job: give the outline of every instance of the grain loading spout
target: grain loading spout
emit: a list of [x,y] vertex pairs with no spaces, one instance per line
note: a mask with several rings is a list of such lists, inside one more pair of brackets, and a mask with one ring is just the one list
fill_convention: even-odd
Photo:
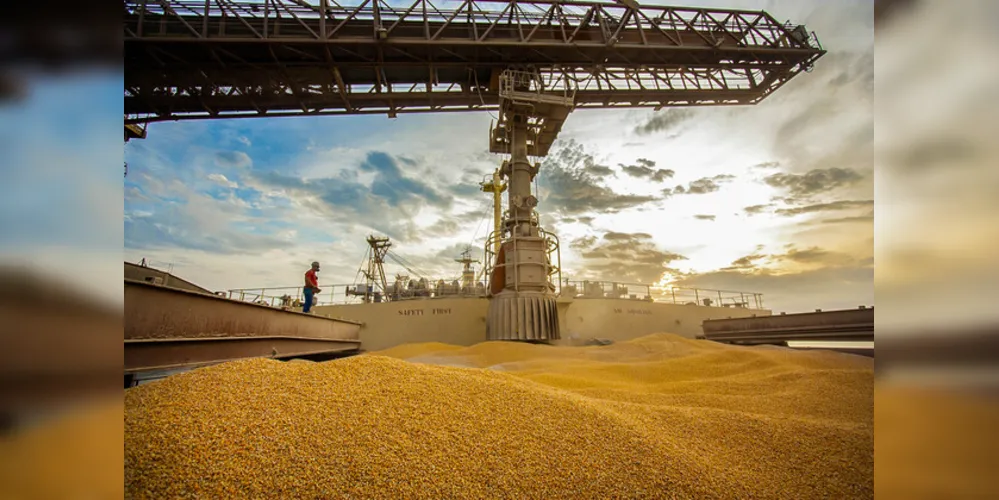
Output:
[[[531,191],[532,182],[539,171],[539,164],[530,164],[529,155],[546,156],[562,124],[573,106],[573,96],[567,92],[557,93],[546,92],[542,79],[536,72],[506,70],[499,77],[500,118],[497,124],[491,131],[490,152],[511,155],[501,168],[500,175],[507,179],[507,215],[500,228],[491,235],[486,244],[487,260],[494,266],[490,275],[491,298],[487,320],[487,339],[494,340],[548,341],[560,338],[554,285],[550,279],[560,273],[557,263],[553,263],[552,254],[558,252],[558,238],[541,228],[535,208],[539,201]],[[501,243],[494,255],[490,255],[497,241]]]

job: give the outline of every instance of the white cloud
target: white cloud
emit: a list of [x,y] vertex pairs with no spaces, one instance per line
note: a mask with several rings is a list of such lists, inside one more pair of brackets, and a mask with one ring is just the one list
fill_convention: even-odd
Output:
[[228,179],[225,175],[217,173],[213,173],[208,175],[208,179],[216,183],[225,187],[234,188],[234,189],[238,187],[237,183]]

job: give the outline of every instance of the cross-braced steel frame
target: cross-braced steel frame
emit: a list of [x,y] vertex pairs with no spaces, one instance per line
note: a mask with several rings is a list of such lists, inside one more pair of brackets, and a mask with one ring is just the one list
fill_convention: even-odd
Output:
[[124,16],[126,124],[168,120],[262,116],[464,111],[497,110],[499,76],[504,69],[525,69],[539,73],[546,91],[573,94],[576,108],[641,107],[755,104],[825,54],[816,37],[801,27],[780,23],[765,12],[652,6],[635,8],[604,1],[359,0],[349,4],[319,0],[125,0]]

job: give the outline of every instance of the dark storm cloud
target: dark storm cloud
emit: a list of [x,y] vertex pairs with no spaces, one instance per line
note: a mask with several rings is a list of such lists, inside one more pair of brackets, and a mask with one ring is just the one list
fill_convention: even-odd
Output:
[[852,223],[872,223],[874,220],[874,213],[870,213],[865,215],[855,216],[836,218],[824,219],[820,221],[823,224]]
[[693,218],[700,220],[715,221],[716,217],[715,215],[703,214],[696,214]]
[[603,177],[613,175],[614,171],[609,167],[593,163],[592,164],[588,164],[584,167],[584,171],[589,174],[598,177]]
[[344,171],[333,177],[306,179],[285,175],[274,171],[252,173],[250,177],[261,191],[277,191],[305,208],[325,217],[342,220],[346,218],[400,241],[415,241],[419,239],[419,233],[412,219],[422,208],[430,206],[445,209],[450,207],[451,199],[440,194],[426,183],[404,175],[394,157],[381,152],[371,152],[359,166],[360,170],[373,173],[374,177],[370,186],[365,185],[358,181],[356,171]]
[[630,165],[618,164],[623,172],[632,177],[649,179],[655,182],[662,182],[671,177],[676,173],[670,169],[661,169],[653,168],[657,165],[654,161],[643,158],[639,158],[636,165]]
[[[798,107],[795,113],[777,127],[776,132],[777,144],[794,145],[801,134],[815,128],[828,127],[827,121],[830,117],[842,113],[846,106],[855,106],[858,99],[866,99],[873,96],[874,62],[873,48],[862,52],[832,51],[822,58],[822,63],[816,65],[811,90],[802,85],[795,88],[799,91],[810,91],[815,95],[807,101],[807,105]],[[808,158],[796,158],[793,164],[800,164]],[[821,86],[822,92],[815,92],[816,88]]]
[[681,124],[693,117],[693,110],[682,108],[668,108],[655,113],[644,123],[637,126],[634,130],[635,134],[644,135],[656,132],[669,131],[676,128]]
[[711,179],[703,178],[691,182],[686,190],[686,194],[704,194],[720,190],[720,186]]
[[[453,260],[461,257],[462,253],[468,250],[470,257],[474,260],[482,261],[483,249],[477,246],[473,246],[466,243],[457,243],[436,251],[435,257],[438,259],[442,259],[446,262],[452,262]],[[461,264],[457,264],[456,269],[460,269]]]
[[784,254],[774,256],[775,259],[795,262],[804,264],[827,263],[831,260],[835,260],[837,254],[817,247],[813,247],[801,250],[792,248]]
[[753,165],[753,168],[760,169],[769,169],[778,168],[780,165],[780,163],[776,161],[767,161],[769,162],[764,162]]
[[647,240],[651,240],[652,236],[647,233],[623,233],[610,231],[604,234],[603,239],[610,241],[628,241]]
[[745,213],[749,215],[756,215],[764,212],[768,208],[773,207],[773,204],[758,204],[760,205],[755,205],[744,207]]
[[367,157],[359,166],[360,170],[377,173],[370,187],[371,193],[384,199],[392,206],[397,206],[408,201],[420,198],[433,205],[445,206],[449,203],[429,185],[403,175],[395,159],[386,153],[376,151],[368,153]]
[[332,210],[364,211],[365,208],[378,208],[382,205],[394,208],[408,208],[426,204],[442,207],[450,206],[449,200],[424,183],[404,176],[393,159],[385,153],[371,152],[359,167],[361,170],[376,173],[370,188],[358,182],[352,172],[345,172],[335,177],[305,179],[288,176],[274,171],[264,172],[254,172],[253,177],[259,182],[272,188],[300,191],[314,195],[330,205]]
[[792,244],[785,244],[786,252],[778,254],[767,254],[759,252],[739,258],[732,262],[730,266],[721,269],[720,271],[734,271],[771,272],[766,268],[761,264],[770,263],[790,262],[812,266],[831,266],[868,265],[868,259],[857,260],[844,253],[827,250],[815,246],[803,249],[798,249]]
[[604,213],[613,213],[657,200],[652,196],[620,194],[601,184],[597,177],[586,169],[596,164],[592,156],[585,153],[581,145],[571,140],[566,143],[558,142],[543,164],[540,175],[539,184],[546,192],[541,201],[541,208],[570,216],[589,212]]
[[685,194],[705,194],[718,191],[723,183],[730,181],[736,177],[729,174],[721,174],[711,177],[701,178],[690,182],[687,187],[679,185],[672,189],[667,188],[662,191],[665,196]]
[[[844,186],[865,186],[864,180],[870,180],[873,169],[873,148],[874,126],[872,107],[873,99],[873,49],[861,52],[830,51],[811,76],[812,84],[795,87],[800,91],[810,93],[809,98],[786,120],[776,126],[773,153],[786,165],[791,165],[794,172],[807,172],[812,178],[783,179],[776,177],[777,187],[796,188],[798,197]],[[842,117],[849,117],[848,122],[834,125]],[[830,126],[836,126],[835,132],[831,133]]]
[[252,164],[252,160],[246,153],[239,151],[224,151],[215,153],[215,161],[216,165],[226,167],[237,167],[239,168],[248,167]]
[[768,258],[768,254],[752,254],[739,258],[732,262],[730,266],[723,268],[722,271],[752,269],[756,267],[758,261]]
[[815,169],[803,174],[797,174],[777,173],[764,178],[765,183],[773,187],[786,189],[792,197],[806,197],[856,183],[865,177],[850,168],[842,168],[834,167],[826,169]]
[[839,201],[787,208],[777,209],[775,213],[782,216],[791,216],[810,213],[847,210],[861,208],[871,208],[874,204],[874,200],[843,200]]
[[887,155],[891,165],[897,168],[901,171],[915,173],[928,171],[936,169],[952,169],[955,164],[962,164],[972,162],[987,162],[988,152],[984,149],[971,138],[959,136],[959,132],[952,132],[920,141],[916,141]]
[[828,82],[834,87],[844,87],[851,84],[855,84],[862,88],[873,92],[874,86],[874,55],[873,51],[867,51],[856,56],[850,61],[845,61],[841,66],[840,73]]
[[492,217],[492,210],[478,209],[461,213],[453,217],[459,222],[465,224],[472,223],[476,223],[488,217]]
[[424,229],[430,233],[437,236],[444,236],[454,234],[460,231],[461,227],[457,221],[449,218],[442,218]]
[[592,247],[596,243],[597,239],[595,236],[589,235],[574,239],[570,242],[570,246],[577,249],[584,249]]
[[447,191],[458,197],[467,199],[472,198],[476,198],[480,196],[489,196],[489,194],[482,192],[478,181],[472,181],[464,178],[459,182],[450,184],[446,187]]
[[624,233],[611,231],[598,238],[590,236],[574,240],[571,246],[581,250],[582,264],[580,274],[589,279],[651,283],[659,281],[665,272],[674,270],[668,267],[671,262],[687,259],[684,256],[660,249],[652,240],[652,236],[646,233]]

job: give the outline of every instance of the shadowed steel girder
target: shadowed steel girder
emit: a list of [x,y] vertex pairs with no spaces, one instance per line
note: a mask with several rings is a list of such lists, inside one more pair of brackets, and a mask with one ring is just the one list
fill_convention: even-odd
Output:
[[749,344],[795,341],[874,341],[875,319],[873,307],[850,310],[826,311],[806,313],[727,319],[704,320],[702,324],[703,335],[709,340]]
[[634,8],[611,2],[557,1],[406,1],[362,0],[344,4],[329,0],[129,0],[124,2],[125,111],[128,123],[186,119],[261,116],[460,111],[497,110],[499,74],[506,68],[538,72],[546,91],[575,94],[575,108],[641,107],[756,104],[824,54],[817,38],[802,27],[780,23],[766,12],[653,6]]

